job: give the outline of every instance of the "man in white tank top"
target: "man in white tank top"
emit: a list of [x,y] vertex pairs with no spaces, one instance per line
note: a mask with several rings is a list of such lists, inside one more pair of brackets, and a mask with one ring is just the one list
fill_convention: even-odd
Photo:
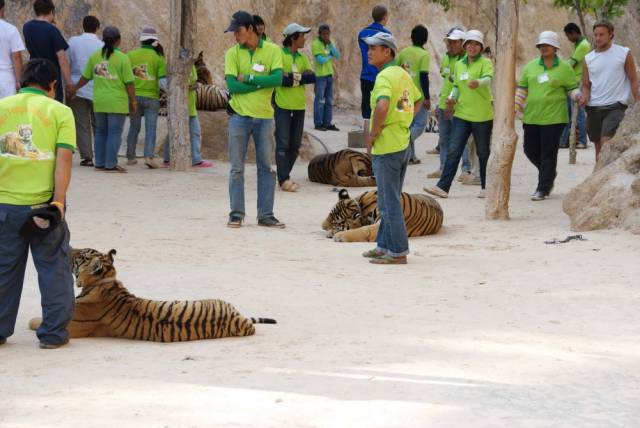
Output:
[[22,69],[22,52],[25,51],[25,46],[16,27],[10,24],[4,20],[5,4],[5,0],[0,0],[0,98],[6,97],[15,94],[19,88],[20,84],[20,77]]
[[590,139],[595,143],[597,161],[602,146],[614,136],[624,115],[632,96],[636,102],[640,100],[640,94],[634,58],[628,48],[613,43],[614,33],[614,27],[610,22],[600,21],[593,26],[596,49],[587,54],[583,67],[582,94],[580,105],[586,106],[587,118],[587,132]]

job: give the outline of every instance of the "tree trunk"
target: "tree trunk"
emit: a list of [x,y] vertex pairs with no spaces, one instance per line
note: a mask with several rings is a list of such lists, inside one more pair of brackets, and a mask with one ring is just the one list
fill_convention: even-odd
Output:
[[577,133],[579,130],[577,123],[578,111],[580,107],[578,103],[572,100],[572,109],[571,124],[569,138],[569,164],[576,164],[576,153]]
[[171,168],[177,171],[187,171],[191,166],[191,153],[189,129],[188,96],[189,77],[194,60],[194,54],[193,50],[196,26],[196,0],[171,0],[171,34],[169,56],[169,77],[168,116],[168,123],[171,157]]
[[496,44],[495,106],[495,115],[491,146],[491,153],[487,168],[487,188],[485,214],[487,219],[509,219],[509,202],[512,166],[516,148],[517,136],[515,129],[515,119],[514,102],[516,78],[515,74],[518,25],[518,0],[498,0],[497,6],[498,16],[498,38]]
[[586,37],[587,35],[587,30],[584,18],[584,14],[581,5],[581,0],[574,0],[574,8],[578,17],[580,22],[580,26],[582,31],[582,35]]

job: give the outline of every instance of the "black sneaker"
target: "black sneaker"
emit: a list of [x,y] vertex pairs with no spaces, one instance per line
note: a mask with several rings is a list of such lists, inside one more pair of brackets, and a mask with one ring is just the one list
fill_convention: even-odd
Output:
[[326,130],[333,131],[340,131],[339,127],[338,129],[334,124],[329,125],[331,126],[326,127]]
[[262,219],[258,219],[258,226],[268,227],[273,228],[277,228],[282,229],[286,227],[284,223],[282,223],[273,216]]
[[40,349],[47,349],[51,350],[52,349],[56,349],[61,347],[69,343],[69,341],[68,339],[61,343],[55,344],[46,343],[41,341],[39,345]]
[[314,129],[320,131],[327,131],[327,128],[326,128],[322,126],[315,126]]
[[232,228],[240,228],[242,224],[242,217],[238,216],[230,216],[228,221],[227,223],[227,227]]
[[562,142],[560,145],[559,143],[559,148],[562,149],[568,149],[569,147],[570,146],[566,143],[563,144]]
[[2,337],[0,337],[0,345],[2,345],[6,343],[6,338]]

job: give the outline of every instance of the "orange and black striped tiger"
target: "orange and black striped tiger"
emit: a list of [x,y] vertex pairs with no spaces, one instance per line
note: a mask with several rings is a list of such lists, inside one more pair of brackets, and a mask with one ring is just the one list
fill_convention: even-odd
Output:
[[[322,229],[326,231],[328,237],[340,242],[372,242],[376,240],[379,227],[379,214],[377,200],[377,191],[368,191],[353,199],[349,195],[346,189],[342,189],[339,193],[339,200],[322,224]],[[410,194],[402,192],[401,203],[408,236],[412,237],[423,236],[437,233],[441,228],[443,221],[443,210],[437,201],[429,196],[422,194]]]
[[349,187],[372,187],[376,185],[375,179],[373,176],[371,155],[348,149],[344,149],[334,153],[315,156],[309,163],[308,170],[308,176],[310,181],[338,186]]
[[[247,318],[242,315],[229,303],[214,299],[191,301],[156,301],[139,298],[130,293],[116,277],[116,271],[113,265],[115,250],[111,250],[106,254],[90,249],[73,249],[72,254],[72,271],[76,278],[76,285],[83,290],[76,298],[75,313],[68,327],[70,338],[91,337],[113,337],[161,342],[173,342],[253,335],[255,332],[254,323],[276,324],[275,320],[263,318]],[[41,318],[34,318],[29,323],[30,328],[35,330],[42,322]]]

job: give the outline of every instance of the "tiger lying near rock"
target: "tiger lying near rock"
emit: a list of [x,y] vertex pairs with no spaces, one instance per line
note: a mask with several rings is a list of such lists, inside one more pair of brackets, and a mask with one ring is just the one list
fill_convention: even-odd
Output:
[[[252,335],[256,332],[253,324],[258,323],[276,324],[276,320],[261,318],[256,319],[244,317],[230,304],[220,300],[174,301],[157,301],[138,298],[129,292],[120,281],[116,279],[116,271],[113,265],[113,257],[117,252],[113,249],[104,254],[92,249],[73,249],[72,254],[72,271],[76,278],[76,285],[83,290],[76,298],[75,313],[68,327],[70,338],[91,337],[113,337],[160,342],[173,342]],[[42,322],[42,318],[32,318],[28,324],[31,329],[36,330]]]
[[308,168],[308,176],[310,181],[344,187],[372,187],[376,185],[375,178],[373,177],[371,156],[367,154],[348,149],[344,149],[334,153],[315,156],[310,162]]
[[[327,232],[327,237],[332,238],[338,242],[371,242],[376,241],[379,227],[379,214],[377,202],[377,191],[368,191],[353,199],[349,195],[346,189],[342,189],[339,193],[339,200],[322,224],[322,229]],[[438,202],[429,196],[422,194],[409,194],[402,192],[401,203],[408,235],[410,237],[423,236],[437,233],[441,228],[443,221],[443,212]]]

